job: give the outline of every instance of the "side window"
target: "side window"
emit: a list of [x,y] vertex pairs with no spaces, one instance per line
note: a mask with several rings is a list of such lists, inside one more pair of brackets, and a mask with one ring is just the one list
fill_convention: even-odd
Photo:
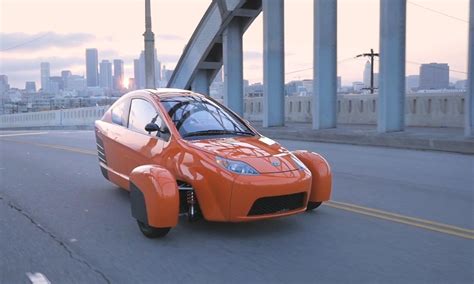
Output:
[[155,123],[162,129],[163,123],[161,117],[159,117],[157,112],[153,105],[147,101],[142,99],[133,99],[131,103],[129,118],[128,128],[133,131],[149,135],[145,130],[145,126],[149,123],[156,117]]
[[112,123],[120,125],[125,126],[124,123],[124,118],[123,120],[125,109],[125,102],[123,102],[119,104],[112,109]]

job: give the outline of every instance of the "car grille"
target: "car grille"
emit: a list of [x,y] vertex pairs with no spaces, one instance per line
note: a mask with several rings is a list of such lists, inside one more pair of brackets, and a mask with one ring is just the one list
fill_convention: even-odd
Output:
[[305,193],[297,193],[295,194],[267,197],[260,198],[255,201],[248,214],[248,216],[252,216],[269,214],[278,213],[295,210],[304,207]]

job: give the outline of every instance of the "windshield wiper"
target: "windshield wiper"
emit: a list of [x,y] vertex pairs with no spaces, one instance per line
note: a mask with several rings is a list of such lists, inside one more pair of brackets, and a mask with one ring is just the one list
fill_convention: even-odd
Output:
[[242,131],[220,130],[205,130],[203,131],[199,131],[187,133],[182,135],[183,138],[195,136],[218,135],[234,134],[237,135],[254,136],[254,133],[250,132]]

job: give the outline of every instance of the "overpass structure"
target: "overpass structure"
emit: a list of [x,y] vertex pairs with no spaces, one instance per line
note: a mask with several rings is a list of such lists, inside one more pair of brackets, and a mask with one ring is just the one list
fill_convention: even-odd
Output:
[[225,103],[238,113],[243,114],[243,57],[242,36],[245,31],[262,10],[262,0],[213,0],[191,37],[168,83],[168,87],[188,89],[204,94],[209,94],[209,85],[223,64],[228,67],[224,70],[226,96]]
[[[473,77],[474,63],[474,0],[470,0],[468,76],[468,91],[464,94],[441,94],[405,95],[405,60],[406,0],[380,0],[380,91],[378,95],[340,96],[336,95],[337,67],[337,0],[314,0],[314,37],[313,64],[315,88],[312,97],[284,97],[284,4],[283,0],[213,0],[195,30],[182,54],[167,87],[187,89],[209,95],[209,86],[218,71],[224,66],[224,103],[236,112],[252,120],[261,120],[263,127],[283,126],[286,121],[310,122],[313,129],[318,130],[334,128],[340,123],[377,124],[378,133],[402,131],[408,126],[451,127],[464,127],[466,137],[474,137],[474,101],[473,97],[474,83]],[[243,34],[259,14],[263,12],[263,23],[264,91],[263,98],[248,98],[244,100],[243,79]],[[11,128],[41,126],[67,126],[88,124],[98,117],[101,111],[89,110],[63,110],[37,114],[31,113],[0,116],[0,128]]]
[[[188,43],[173,74],[168,86],[193,90],[205,94],[209,94],[209,85],[218,70],[224,65],[224,103],[239,114],[244,114],[243,100],[242,36],[247,28],[259,14],[263,11],[263,29],[264,45],[263,50],[264,64],[263,127],[281,126],[285,123],[284,70],[284,0],[213,0]],[[405,94],[406,6],[408,0],[380,0],[380,76],[378,100],[376,108],[377,114],[377,129],[380,133],[403,131],[406,125],[405,116],[406,109]],[[313,65],[315,86],[312,101],[312,129],[336,128],[338,111],[336,91],[337,81],[337,0],[314,0],[314,38]],[[473,0],[470,0],[469,34],[468,89],[464,104],[464,127],[466,136],[474,136],[474,101],[473,97],[474,83],[473,77],[474,63],[474,23]]]

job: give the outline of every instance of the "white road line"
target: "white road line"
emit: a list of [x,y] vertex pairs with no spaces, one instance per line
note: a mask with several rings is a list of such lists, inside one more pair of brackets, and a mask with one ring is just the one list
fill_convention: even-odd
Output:
[[26,273],[27,276],[33,284],[48,284],[52,283],[46,278],[46,276],[41,273],[37,272],[33,273],[27,272],[29,273]]
[[20,133],[4,134],[0,134],[0,137],[9,137],[19,136],[36,135],[40,135],[49,133],[47,132],[29,132],[27,133]]

